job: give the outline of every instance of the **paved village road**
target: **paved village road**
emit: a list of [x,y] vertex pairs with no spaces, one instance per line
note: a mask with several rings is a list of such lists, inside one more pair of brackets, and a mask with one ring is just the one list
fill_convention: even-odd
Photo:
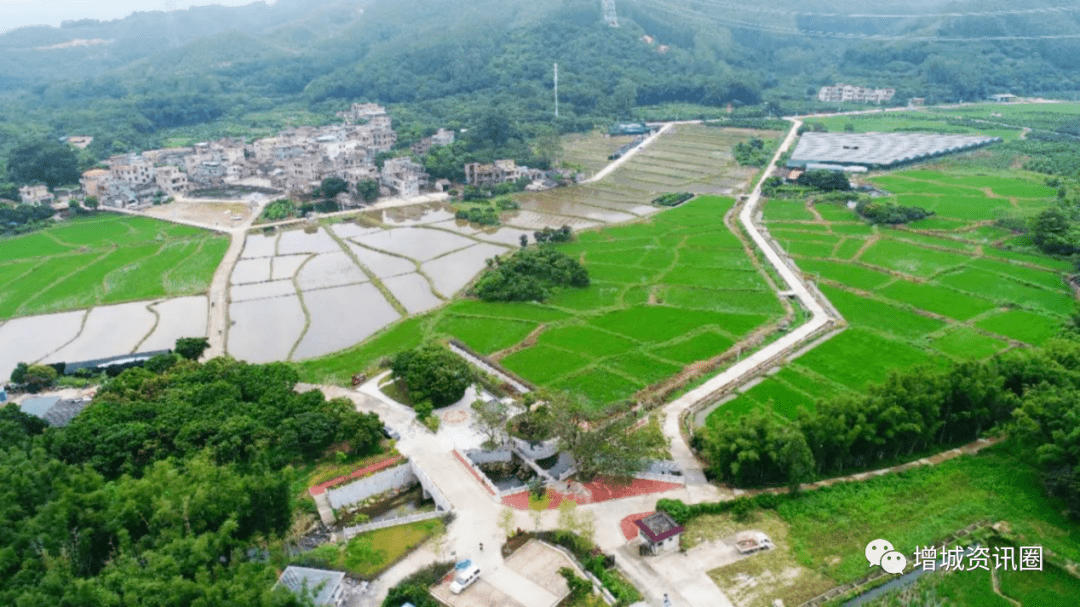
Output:
[[[682,413],[724,388],[739,383],[762,366],[775,364],[775,359],[833,321],[826,310],[753,223],[764,180],[782,153],[792,145],[801,123],[797,120],[746,202],[739,218],[751,237],[810,314],[811,320],[664,407],[665,417],[663,428],[671,443],[673,456],[682,468],[688,485],[675,491],[581,506],[581,510],[596,516],[596,540],[603,549],[620,554],[619,567],[644,594],[649,605],[660,605],[666,594],[677,607],[725,607],[732,604],[706,574],[709,563],[682,566],[657,562],[656,566],[628,552],[618,524],[624,516],[654,509],[658,497],[676,497],[692,504],[722,498],[717,488],[706,481],[703,471],[678,427]],[[479,562],[487,582],[530,607],[540,607],[551,602],[552,596],[504,565],[497,548],[505,537],[497,522],[502,507],[454,456],[452,439],[431,434],[417,424],[412,410],[385,397],[377,389],[378,377],[356,390],[325,386],[297,386],[301,389],[321,389],[328,397],[343,396],[352,399],[359,410],[375,412],[403,435],[396,448],[423,468],[453,505],[457,517],[448,529],[444,547],[426,547],[388,570],[364,595],[360,605],[378,605],[390,587],[435,557],[471,558]],[[527,513],[514,512],[516,527],[549,529],[557,527],[557,513],[549,510],[533,521]],[[599,180],[626,161],[628,154],[593,177]],[[639,150],[673,125],[667,124],[634,150]],[[493,547],[483,553],[478,550],[480,543]]]

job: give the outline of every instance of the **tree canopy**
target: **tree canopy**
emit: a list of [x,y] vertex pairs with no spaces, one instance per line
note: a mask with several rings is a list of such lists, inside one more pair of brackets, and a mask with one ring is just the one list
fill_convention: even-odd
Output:
[[49,139],[28,142],[12,149],[8,156],[7,171],[10,178],[18,184],[44,183],[51,188],[63,185],[78,184],[80,179],[79,161],[75,152],[69,145]]
[[391,367],[393,376],[403,385],[413,403],[418,406],[424,402],[429,402],[434,409],[451,405],[463,398],[466,390],[473,380],[474,375],[471,367],[461,358],[439,343],[431,342],[412,350],[401,352],[392,360]]
[[742,486],[793,484],[908,458],[919,453],[972,441],[993,427],[1011,431],[1031,462],[1043,470],[1048,490],[1063,497],[1073,514],[1080,515],[1080,388],[1080,340],[1058,339],[1039,349],[1014,351],[988,361],[959,363],[944,371],[922,368],[892,374],[885,383],[870,387],[865,394],[840,396],[822,400],[792,423],[783,423],[769,416],[752,414],[737,420],[725,420],[702,429],[694,438],[710,465],[710,472],[723,481]]
[[51,440],[52,452],[65,462],[87,464],[108,479],[125,474],[137,475],[154,462],[171,457],[183,458],[207,448],[216,462],[252,466],[261,463],[277,470],[292,462],[316,458],[333,445],[345,443],[351,451],[364,453],[378,443],[380,424],[375,414],[358,414],[350,401],[341,399],[328,401],[317,391],[300,394],[293,390],[298,378],[295,370],[283,363],[254,365],[220,357],[201,365],[185,359],[160,374],[143,368],[129,369],[101,388],[92,404]]
[[[486,301],[543,301],[550,295],[553,289],[561,287],[585,288],[590,284],[587,270],[577,261],[551,247],[541,246],[521,249],[509,254],[488,260],[488,267],[472,289],[473,294]],[[555,231],[561,236],[563,232]]]
[[285,365],[250,365],[222,357],[203,364],[174,357],[174,363],[156,373],[144,368],[130,369],[105,383],[92,403],[67,426],[53,429],[10,404],[0,411],[0,605],[108,605],[278,607],[311,604],[274,585],[278,569],[289,560],[282,543],[294,519],[292,462],[305,463],[346,441],[352,449],[370,450],[379,439],[381,424],[376,415],[358,414],[344,401],[327,401],[319,392],[294,393],[295,373]]

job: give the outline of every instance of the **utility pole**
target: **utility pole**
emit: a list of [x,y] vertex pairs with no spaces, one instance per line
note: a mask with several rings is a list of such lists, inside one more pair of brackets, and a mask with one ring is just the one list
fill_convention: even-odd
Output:
[[602,10],[602,18],[610,27],[618,27],[617,17],[615,5],[615,0],[601,0]]
[[554,87],[555,109],[555,117],[558,118],[559,116],[559,109],[558,86],[558,67],[556,62],[554,65]]

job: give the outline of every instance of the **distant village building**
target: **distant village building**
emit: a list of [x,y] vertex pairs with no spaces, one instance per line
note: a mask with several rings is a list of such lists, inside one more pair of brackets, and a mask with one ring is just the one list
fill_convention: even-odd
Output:
[[821,88],[818,95],[818,99],[823,102],[847,102],[878,103],[890,101],[895,93],[895,89],[889,88],[870,88],[844,84],[839,84],[832,86],[826,86]]
[[428,179],[423,167],[408,157],[401,157],[387,160],[384,164],[380,177],[380,184],[389,188],[401,197],[406,198],[418,196],[422,185],[426,185]]
[[170,166],[163,166],[156,169],[155,177],[155,181],[158,187],[166,194],[170,196],[175,196],[187,194],[189,187],[187,174],[176,167]]
[[992,99],[997,102],[1004,103],[1013,102],[1019,99],[1016,95],[1006,93],[1004,94],[996,94],[991,96],[991,100]]
[[155,176],[154,166],[151,162],[137,154],[126,154],[110,157],[107,161],[112,179],[131,185],[140,185],[152,182]]
[[102,169],[93,169],[83,173],[80,182],[81,187],[86,196],[93,196],[100,199],[103,195],[103,190],[104,184],[110,180],[110,171]]
[[527,177],[531,180],[540,179],[544,177],[543,171],[525,166],[518,166],[513,159],[502,159],[491,164],[475,163],[468,163],[463,166],[466,177],[466,183],[473,186],[488,185],[494,185]]
[[84,409],[90,404],[90,399],[63,399],[59,396],[44,396],[42,397],[34,397],[25,399],[19,406],[22,412],[37,417],[46,421],[50,427],[63,427],[67,425]]
[[643,539],[643,549],[653,555],[678,548],[680,535],[685,529],[677,524],[667,513],[660,511],[634,522],[641,532]]
[[436,146],[447,146],[452,144],[455,139],[454,131],[443,128],[439,128],[437,132],[430,137],[424,137],[410,147],[411,151],[418,156],[423,156],[430,152],[431,149]]
[[613,136],[628,135],[645,135],[650,133],[651,129],[644,123],[626,123],[622,124],[618,124],[609,131],[609,134]]
[[80,149],[84,149],[92,143],[94,138],[91,136],[70,136],[72,137],[67,137],[65,141],[69,144]]
[[294,566],[289,566],[284,570],[276,585],[285,587],[298,596],[310,596],[316,606],[326,606],[343,607],[345,602],[346,586],[344,582],[345,574],[342,572]]
[[54,198],[45,185],[28,185],[19,188],[20,199],[25,204],[29,204],[36,205],[51,202]]
[[[380,173],[375,164],[376,154],[391,150],[398,140],[390,118],[384,107],[374,104],[354,104],[349,110],[338,114],[344,122],[320,127],[306,126],[291,128],[247,145],[235,137],[197,143],[190,147],[148,150],[139,154],[122,154],[111,157],[106,163],[109,168],[84,172],[80,181],[84,194],[98,198],[104,206],[133,207],[150,204],[157,198],[187,194],[193,190],[221,187],[253,178],[264,180],[273,188],[300,193],[310,192],[328,177],[340,177],[348,182],[352,193],[359,182],[369,179],[377,180],[402,195],[415,196],[428,181],[421,165],[391,164],[390,170]],[[454,132],[441,129],[430,138],[430,145],[448,145],[454,141]]]

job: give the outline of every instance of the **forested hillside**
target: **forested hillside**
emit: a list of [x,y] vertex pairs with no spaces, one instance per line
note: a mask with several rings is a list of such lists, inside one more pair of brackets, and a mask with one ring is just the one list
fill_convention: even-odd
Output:
[[299,605],[297,598],[281,589],[272,592],[277,570],[289,559],[281,543],[294,519],[293,464],[311,463],[327,452],[366,454],[379,449],[381,423],[375,414],[358,414],[348,401],[326,401],[321,392],[295,393],[296,372],[282,364],[255,365],[219,358],[202,365],[170,355],[153,359],[145,369],[130,369],[103,386],[91,405],[66,428],[52,428],[12,404],[0,409],[0,599],[2,605],[213,605],[218,606]]
[[[643,116],[637,108],[677,102],[680,106],[648,112],[648,116],[677,118],[681,107],[755,106],[769,114],[815,108],[817,87],[838,82],[896,88],[895,104],[917,95],[933,102],[982,98],[994,92],[1068,94],[1080,89],[1076,68],[1080,40],[1065,37],[1076,31],[1079,11],[1044,0],[1015,3],[925,1],[905,4],[826,1],[736,4],[717,0],[619,0],[617,29],[603,23],[598,0],[454,0],[279,1],[273,4],[140,12],[121,20],[65,22],[62,27],[23,27],[0,36],[0,120],[0,157],[22,140],[78,134],[95,136],[90,152],[99,160],[109,154],[229,135],[254,137],[297,123],[332,121],[334,111],[358,100],[388,104],[407,145],[436,125],[474,126],[492,112],[502,115],[527,139],[551,128],[566,132]],[[560,120],[553,118],[552,63],[560,67]]]

